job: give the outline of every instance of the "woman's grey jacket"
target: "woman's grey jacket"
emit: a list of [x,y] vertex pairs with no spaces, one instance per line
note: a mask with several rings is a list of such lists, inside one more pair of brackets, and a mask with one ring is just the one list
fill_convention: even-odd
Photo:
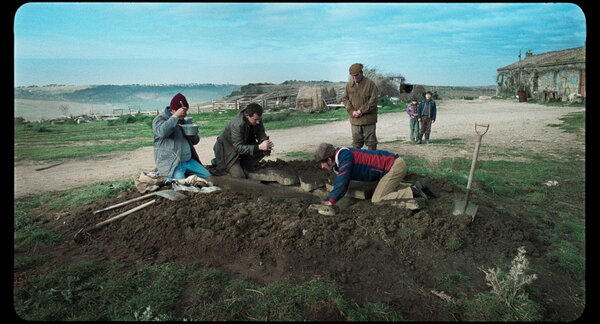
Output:
[[183,134],[183,129],[177,125],[186,123],[186,121],[182,121],[176,116],[172,115],[167,106],[163,113],[155,117],[152,124],[153,136],[154,157],[156,166],[161,176],[172,177],[175,169],[180,162],[186,162],[193,158],[200,162],[197,154],[193,146],[199,143],[200,138],[197,135],[190,140]]

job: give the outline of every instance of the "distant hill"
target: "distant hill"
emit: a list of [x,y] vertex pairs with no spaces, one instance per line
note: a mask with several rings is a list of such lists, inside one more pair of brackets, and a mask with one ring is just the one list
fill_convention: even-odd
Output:
[[190,104],[200,102],[218,99],[240,89],[240,85],[193,84],[173,85],[139,85],[101,85],[79,86],[63,86],[59,85],[19,87],[14,89],[15,99],[50,101],[60,101],[91,104],[98,104],[120,106],[135,106],[143,110],[161,109],[168,105],[172,97],[179,92],[185,95]]

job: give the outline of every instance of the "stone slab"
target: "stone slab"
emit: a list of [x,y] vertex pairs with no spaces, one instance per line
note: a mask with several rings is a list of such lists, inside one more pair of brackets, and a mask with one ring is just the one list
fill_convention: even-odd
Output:
[[303,176],[299,176],[300,187],[303,191],[310,192],[314,191],[316,189],[320,188],[324,188],[327,182],[327,179],[320,179],[312,177]]
[[254,180],[264,181],[269,182],[276,182],[280,184],[288,186],[295,185],[299,183],[297,174],[284,170],[280,170],[269,168],[248,172],[248,178]]

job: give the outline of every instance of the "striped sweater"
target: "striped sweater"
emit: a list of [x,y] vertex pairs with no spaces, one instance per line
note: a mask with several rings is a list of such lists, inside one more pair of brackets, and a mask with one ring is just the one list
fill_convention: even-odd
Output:
[[336,150],[335,155],[335,162],[334,171],[337,175],[335,180],[333,189],[329,195],[324,199],[334,204],[342,198],[346,193],[349,186],[350,180],[365,181],[379,181],[391,168],[395,161],[397,155],[388,151],[380,150],[367,150],[343,147]]

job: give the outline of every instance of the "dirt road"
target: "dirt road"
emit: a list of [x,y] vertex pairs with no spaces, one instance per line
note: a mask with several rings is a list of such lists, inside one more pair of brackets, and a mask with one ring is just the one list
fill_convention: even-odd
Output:
[[[550,107],[542,105],[503,100],[446,100],[438,102],[437,121],[432,125],[431,145],[418,145],[408,142],[408,115],[404,112],[392,113],[378,116],[377,134],[380,144],[378,148],[393,151],[403,155],[419,155],[433,162],[443,157],[462,157],[471,158],[475,140],[473,126],[475,122],[490,124],[489,132],[485,135],[480,153],[480,159],[488,159],[499,158],[497,154],[508,148],[524,149],[530,152],[561,155],[572,150],[572,145],[565,139],[573,139],[574,135],[547,125],[560,123],[559,118],[569,113],[586,109],[577,107]],[[39,171],[35,170],[56,164],[58,162],[20,162],[14,166],[14,190],[15,198],[50,191],[67,189],[100,181],[137,177],[142,169],[150,169],[154,167],[152,147],[145,147],[125,154],[121,152],[85,159],[69,160],[59,165]],[[268,159],[285,158],[286,153],[299,151],[312,152],[319,142],[329,142],[337,146],[346,146],[351,144],[349,121],[339,121],[323,125],[266,131],[275,144],[275,151]],[[208,163],[214,156],[212,149],[217,136],[202,138],[196,149],[203,163]],[[440,140],[465,143],[463,150],[453,146],[434,144]],[[584,159],[584,156],[575,156],[576,159]],[[579,143],[584,148],[585,142]]]

